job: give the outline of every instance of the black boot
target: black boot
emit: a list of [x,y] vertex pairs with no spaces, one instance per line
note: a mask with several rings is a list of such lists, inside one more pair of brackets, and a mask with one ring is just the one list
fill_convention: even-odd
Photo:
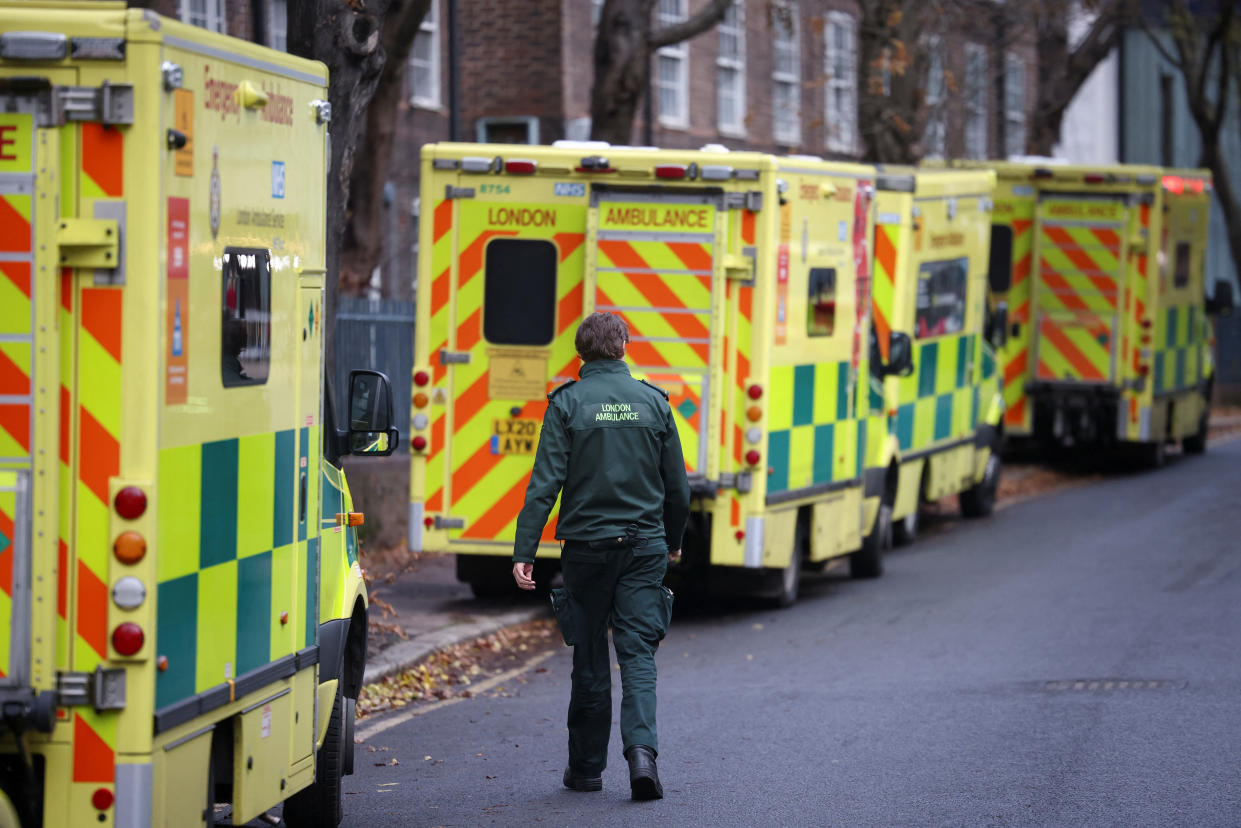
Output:
[[663,789],[658,777],[655,752],[651,748],[641,745],[634,745],[626,753],[630,771],[631,792],[633,800],[644,800],[661,799],[663,795]]
[[578,773],[568,766],[564,772],[563,781],[564,786],[572,790],[583,792],[594,792],[602,790],[602,780],[601,776],[589,776]]

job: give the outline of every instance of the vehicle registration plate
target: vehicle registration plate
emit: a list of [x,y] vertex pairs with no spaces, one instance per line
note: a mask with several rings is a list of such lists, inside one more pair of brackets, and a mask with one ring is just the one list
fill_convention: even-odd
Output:
[[532,418],[493,419],[493,430],[491,440],[491,449],[493,454],[506,455],[533,455],[537,444],[540,420]]

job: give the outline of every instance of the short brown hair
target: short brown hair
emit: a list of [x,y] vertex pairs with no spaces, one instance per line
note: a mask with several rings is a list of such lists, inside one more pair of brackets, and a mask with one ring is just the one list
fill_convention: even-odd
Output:
[[583,362],[588,362],[601,359],[622,359],[624,355],[624,345],[629,342],[628,326],[619,316],[603,312],[595,312],[586,317],[578,327],[575,338],[575,347]]

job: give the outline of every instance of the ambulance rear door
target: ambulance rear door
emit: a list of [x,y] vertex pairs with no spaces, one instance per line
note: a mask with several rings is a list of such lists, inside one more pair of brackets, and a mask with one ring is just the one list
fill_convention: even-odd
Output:
[[1126,193],[1094,194],[1041,193],[1036,215],[1036,279],[1032,300],[1032,343],[1033,377],[1038,382],[1098,385],[1114,383],[1118,371],[1119,318],[1125,287],[1125,235],[1129,222]]
[[679,434],[692,488],[702,489],[718,477],[719,452],[710,452],[708,447],[719,444],[720,405],[723,392],[724,322],[722,311],[727,223],[723,192],[706,188],[686,189],[594,185],[587,239],[590,309],[618,314],[629,325],[630,339],[626,354],[636,376],[666,391]]

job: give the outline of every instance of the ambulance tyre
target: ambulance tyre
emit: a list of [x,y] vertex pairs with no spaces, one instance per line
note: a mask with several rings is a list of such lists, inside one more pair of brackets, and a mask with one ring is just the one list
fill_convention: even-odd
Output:
[[970,488],[960,494],[960,505],[963,516],[973,518],[990,516],[994,509],[999,481],[1002,469],[1002,463],[998,454],[993,450],[989,455],[985,466],[983,479]]
[[1195,434],[1187,436],[1182,439],[1182,449],[1187,454],[1203,454],[1206,450],[1208,434],[1209,416],[1209,412],[1204,410],[1200,420],[1198,429]]
[[881,502],[873,527],[863,540],[862,547],[849,556],[850,575],[854,578],[877,578],[883,574],[883,553],[892,548],[892,505],[886,502]]
[[318,752],[315,781],[309,786],[286,800],[283,812],[283,819],[288,828],[337,828],[343,817],[341,781],[345,766],[345,751],[353,748],[352,740],[346,745],[345,734],[349,730],[345,717],[347,706],[338,684],[335,700],[323,746]]
[[916,539],[919,527],[919,510],[915,507],[914,511],[897,521],[893,522],[893,536],[894,546],[903,546],[912,544]]
[[792,552],[789,564],[782,569],[774,571],[778,578],[776,594],[770,599],[773,607],[782,609],[790,607],[796,602],[799,593],[802,563],[809,542],[807,520],[799,519],[796,526]]

